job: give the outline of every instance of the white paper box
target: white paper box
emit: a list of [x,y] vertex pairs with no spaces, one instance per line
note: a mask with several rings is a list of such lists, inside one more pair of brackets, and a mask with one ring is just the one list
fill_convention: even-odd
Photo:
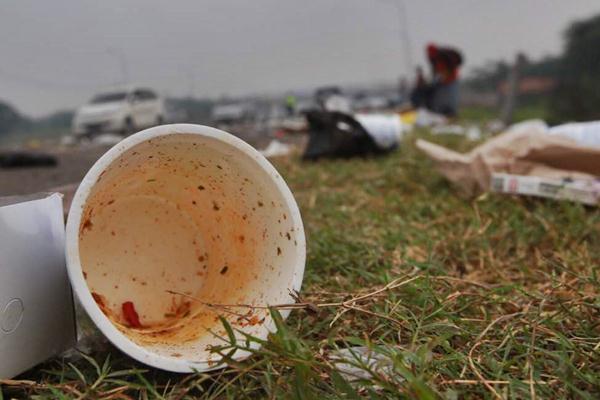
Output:
[[64,253],[64,224],[61,195],[55,193],[20,197],[0,198],[0,378],[10,378],[63,351],[75,344],[76,334],[72,295],[66,272]]
[[490,188],[492,192],[509,193],[575,201],[590,205],[598,205],[600,198],[600,181],[586,180],[579,180],[565,181],[558,179],[554,179],[531,176],[516,175],[500,173],[493,173]]

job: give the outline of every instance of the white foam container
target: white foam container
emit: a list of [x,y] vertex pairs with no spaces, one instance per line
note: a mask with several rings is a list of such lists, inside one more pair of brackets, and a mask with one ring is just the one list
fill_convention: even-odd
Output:
[[[301,216],[291,191],[274,167],[251,146],[230,134],[210,127],[187,124],[175,124],[150,128],[124,139],[100,158],[85,176],[74,197],[69,213],[66,234],[66,254],[68,273],[73,289],[89,316],[108,339],[121,350],[141,362],[161,369],[178,372],[205,371],[219,367],[220,356],[210,352],[210,346],[225,343],[216,336],[227,337],[217,315],[225,316],[233,327],[263,339],[276,328],[267,311],[263,309],[229,308],[238,315],[207,304],[233,304],[272,305],[294,302],[290,292],[300,290],[305,264],[305,238]],[[123,314],[122,304],[132,301],[140,318],[141,328],[135,328]],[[248,357],[248,352],[236,351],[234,359]],[[290,312],[282,311],[284,318]]]
[[61,195],[57,193],[41,193],[27,196],[0,197],[0,379],[9,379],[75,345],[76,338],[75,319],[72,297],[65,268],[64,249],[65,243],[64,218]]

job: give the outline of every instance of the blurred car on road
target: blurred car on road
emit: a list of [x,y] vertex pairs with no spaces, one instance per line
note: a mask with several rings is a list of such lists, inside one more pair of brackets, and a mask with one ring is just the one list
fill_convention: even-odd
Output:
[[372,111],[377,111],[384,110],[391,107],[393,105],[394,101],[382,95],[369,94],[365,93],[361,93],[354,97],[353,103],[353,107],[355,111],[365,112]]
[[164,102],[156,92],[150,89],[141,87],[128,87],[98,93],[86,104],[82,106],[77,110],[73,119],[72,127],[73,135],[81,137],[90,137],[102,133],[112,133],[129,134],[138,130],[163,123],[165,112]]
[[250,102],[237,102],[239,103],[219,104],[213,108],[211,118],[214,124],[218,127],[226,128],[236,124],[248,123],[254,121],[257,116],[256,107]]

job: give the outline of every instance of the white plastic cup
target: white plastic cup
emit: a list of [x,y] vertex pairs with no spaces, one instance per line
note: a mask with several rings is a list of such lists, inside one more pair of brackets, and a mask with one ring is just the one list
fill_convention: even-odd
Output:
[[[75,195],[69,212],[66,235],[66,253],[68,272],[73,289],[89,316],[107,338],[125,353],[147,365],[175,372],[205,371],[216,368],[221,356],[210,353],[210,346],[226,344],[217,336],[226,337],[219,315],[225,317],[234,328],[263,339],[276,328],[267,310],[218,306],[246,304],[257,306],[293,303],[291,292],[300,290],[305,264],[305,238],[301,216],[293,196],[283,179],[266,159],[248,144],[225,132],[205,126],[186,124],[174,124],[151,128],[130,136],[113,147],[97,161],[84,178]],[[236,351],[234,359],[248,357],[248,352]],[[132,307],[139,318],[139,325],[131,311]],[[282,311],[284,318],[290,312]]]

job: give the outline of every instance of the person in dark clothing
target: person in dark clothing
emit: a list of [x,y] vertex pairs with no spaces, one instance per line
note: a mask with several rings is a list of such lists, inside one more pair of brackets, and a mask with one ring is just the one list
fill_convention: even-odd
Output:
[[414,108],[428,107],[428,97],[430,97],[430,88],[426,81],[423,71],[422,67],[418,66],[416,69],[416,74],[415,81],[411,95],[410,99],[411,103]]
[[458,50],[447,47],[439,47],[434,44],[427,45],[427,56],[431,66],[432,72],[432,87],[431,102],[428,108],[435,112],[449,116],[455,116],[457,111],[458,99],[458,71],[463,62],[463,58],[461,54]]

